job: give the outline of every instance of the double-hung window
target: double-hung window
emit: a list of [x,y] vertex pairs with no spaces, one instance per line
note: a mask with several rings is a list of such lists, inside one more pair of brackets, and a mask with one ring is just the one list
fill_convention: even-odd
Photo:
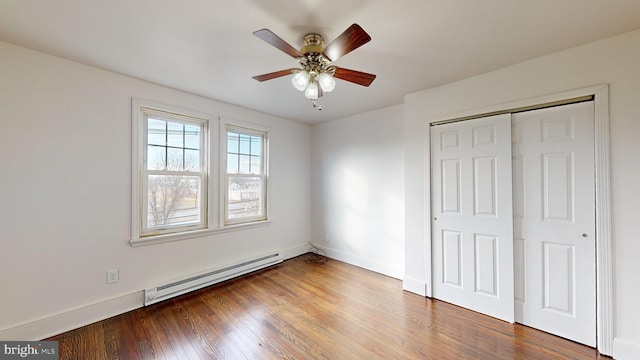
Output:
[[268,224],[267,213],[268,134],[267,129],[248,124],[227,122],[207,114],[133,98],[132,109],[132,234],[131,242],[133,246],[185,239]]
[[266,154],[267,150],[267,132],[229,125],[225,126],[226,139],[226,156],[225,197],[224,220],[226,225],[258,221],[267,219],[267,208],[266,204],[267,172]]
[[143,210],[142,235],[146,235],[202,228],[206,227],[206,189],[207,173],[205,165],[206,149],[204,140],[206,132],[206,123],[199,119],[169,114],[147,112],[145,119],[145,153],[143,171]]
[[187,112],[147,105],[134,100],[133,123],[133,168],[134,174],[133,195],[134,227],[132,236],[134,240],[159,235],[178,233],[207,228],[208,224],[209,134],[209,120]]

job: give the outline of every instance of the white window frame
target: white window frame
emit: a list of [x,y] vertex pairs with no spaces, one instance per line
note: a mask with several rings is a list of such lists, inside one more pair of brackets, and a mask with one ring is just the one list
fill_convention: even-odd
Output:
[[[269,205],[270,201],[269,190],[269,129],[261,126],[230,120],[223,119],[220,132],[221,144],[220,157],[221,171],[221,192],[220,197],[222,200],[220,210],[221,217],[220,222],[225,226],[248,225],[255,223],[265,222],[269,222]],[[262,182],[262,202],[261,206],[263,211],[262,215],[232,219],[229,218],[228,206],[229,202],[228,186],[229,176],[244,176],[241,174],[227,174],[227,149],[228,131],[254,136],[259,136],[263,138],[262,145],[261,174],[259,176]],[[254,177],[257,175],[245,175],[249,177]]]
[[[212,177],[211,153],[216,148],[212,146],[212,131],[216,130],[215,118],[210,115],[173,106],[133,98],[132,103],[132,234],[131,243],[142,242],[147,239],[162,236],[174,236],[189,232],[205,229],[211,226],[214,219],[211,215],[211,210],[216,208],[212,206],[211,188],[213,176]],[[202,167],[200,204],[201,210],[201,220],[200,224],[181,226],[169,226],[159,229],[147,229],[145,216],[147,204],[147,175],[157,172],[146,170],[147,120],[148,116],[167,121],[174,121],[202,125],[203,131],[201,139],[201,163]]]
[[[143,157],[141,173],[141,181],[140,200],[142,204],[140,208],[141,213],[140,236],[143,237],[201,229],[206,228],[208,223],[207,215],[208,213],[208,185],[207,180],[209,176],[208,145],[208,121],[201,119],[184,115],[172,114],[152,109],[145,108],[143,111],[143,134],[148,134],[148,119],[151,118],[169,122],[199,126],[201,130],[200,142],[199,146],[200,150],[200,171],[174,171],[165,169],[161,170],[152,170],[148,169],[148,136],[142,136],[142,147]],[[149,177],[154,175],[171,175],[196,177],[200,178],[199,209],[199,223],[183,225],[167,225],[162,227],[148,228],[148,223],[145,219],[148,215],[147,211],[148,207]]]
[[[224,209],[226,203],[224,195],[227,184],[224,180],[226,175],[226,132],[224,130],[227,123],[237,127],[264,133],[265,137],[263,157],[264,156],[265,177],[268,175],[268,129],[251,124],[244,124],[240,122],[225,122],[216,116],[206,113],[142,99],[132,98],[132,171],[131,234],[130,245],[134,247],[202,237],[215,234],[269,225],[271,222],[267,217],[262,220],[254,219],[250,222],[233,222],[226,225]],[[161,232],[150,234],[142,234],[143,206],[147,206],[142,183],[145,177],[143,172],[146,137],[146,113],[163,114],[169,114],[165,117],[180,119],[182,117],[198,119],[206,123],[207,130],[203,138],[207,151],[203,155],[203,159],[207,172],[206,180],[203,186],[203,191],[207,193],[201,204],[205,209],[205,225],[197,228],[185,228],[175,232]],[[268,201],[269,195],[268,180],[264,188],[265,210],[265,216],[269,215]]]

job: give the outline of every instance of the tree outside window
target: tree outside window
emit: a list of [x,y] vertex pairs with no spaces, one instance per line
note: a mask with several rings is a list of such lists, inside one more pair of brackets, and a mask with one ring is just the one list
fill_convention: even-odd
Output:
[[200,228],[206,225],[204,190],[206,175],[203,152],[205,146],[203,137],[205,127],[203,122],[193,122],[156,116],[148,116],[146,120],[146,159],[144,173],[144,180],[146,199],[143,233],[155,234],[159,231],[166,232],[180,230],[187,228]]

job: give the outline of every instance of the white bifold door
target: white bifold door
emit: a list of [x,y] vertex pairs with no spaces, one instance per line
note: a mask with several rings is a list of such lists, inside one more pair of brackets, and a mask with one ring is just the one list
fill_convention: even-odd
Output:
[[436,298],[510,322],[514,322],[513,245],[512,221],[511,116],[507,114],[431,127],[432,184],[433,294]]
[[431,132],[432,279],[433,297],[510,322],[517,322],[591,346],[596,346],[596,270],[593,101],[433,126]]

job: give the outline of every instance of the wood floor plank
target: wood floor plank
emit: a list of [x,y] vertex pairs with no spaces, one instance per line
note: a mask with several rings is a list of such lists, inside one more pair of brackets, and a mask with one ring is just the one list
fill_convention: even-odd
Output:
[[[249,309],[254,316],[243,318],[243,322],[249,326],[256,334],[260,334],[261,343],[270,349],[281,348],[286,348],[291,350],[284,353],[283,358],[289,358],[296,359],[303,358],[320,359],[325,358],[320,350],[318,343],[318,339],[310,338],[301,333],[299,329],[292,327],[288,321],[288,316],[293,307],[284,310],[278,307],[275,294],[270,295],[260,292],[256,292],[257,288],[249,284],[249,291],[237,292],[239,305]],[[284,352],[280,350],[273,353],[282,353]],[[273,339],[278,339],[278,341],[273,341]]]
[[439,301],[404,292],[400,281],[331,259],[325,264],[306,263],[304,256],[286,261],[280,265],[105,320],[47,339],[60,342],[60,359],[342,359],[534,359],[576,360],[611,359],[598,354],[596,350],[528,327],[511,324]]

